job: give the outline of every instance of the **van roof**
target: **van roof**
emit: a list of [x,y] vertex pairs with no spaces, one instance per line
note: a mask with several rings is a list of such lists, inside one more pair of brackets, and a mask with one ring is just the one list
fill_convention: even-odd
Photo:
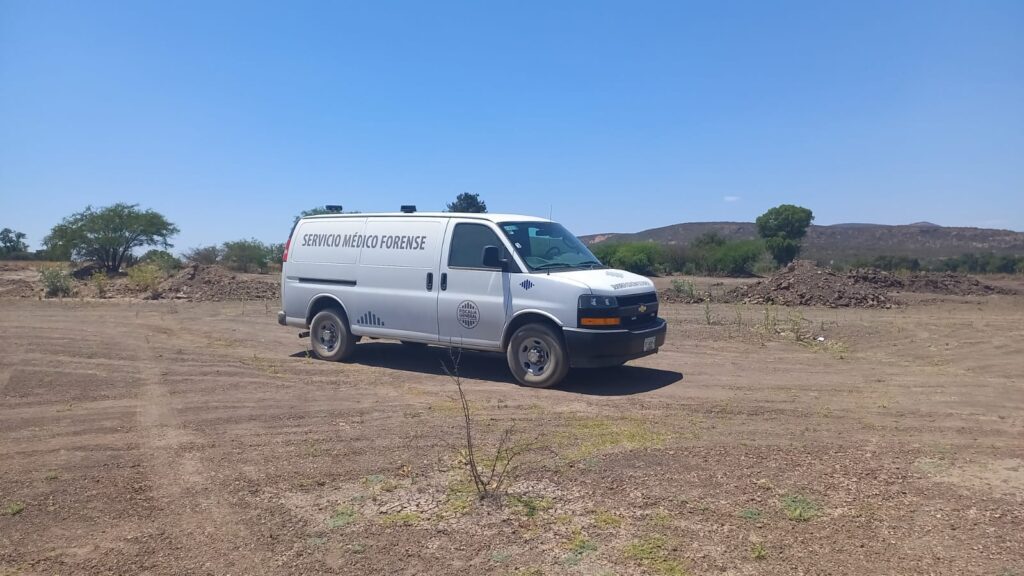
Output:
[[419,212],[407,213],[397,212],[395,213],[352,213],[348,214],[334,213],[306,216],[301,219],[306,220],[332,218],[344,218],[349,217],[354,218],[377,217],[400,217],[465,218],[485,220],[496,223],[507,222],[548,222],[548,219],[532,216],[512,214],[474,213],[432,212]]

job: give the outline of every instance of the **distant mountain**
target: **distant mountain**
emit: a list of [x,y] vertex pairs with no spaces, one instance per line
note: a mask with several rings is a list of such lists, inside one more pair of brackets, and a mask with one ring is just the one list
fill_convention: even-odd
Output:
[[[906,225],[887,225],[852,223],[823,226],[811,225],[804,241],[802,253],[804,257],[821,261],[847,261],[854,258],[868,258],[880,255],[905,256],[921,258],[938,258],[958,256],[966,252],[1002,254],[1024,256],[1024,233],[1006,230],[960,227],[946,227],[927,222],[918,222]],[[697,222],[677,224],[633,233],[612,233],[583,236],[582,240],[589,244],[601,242],[652,241],[669,245],[686,245],[705,233],[713,231],[729,239],[751,239],[757,237],[756,224],[747,222]]]

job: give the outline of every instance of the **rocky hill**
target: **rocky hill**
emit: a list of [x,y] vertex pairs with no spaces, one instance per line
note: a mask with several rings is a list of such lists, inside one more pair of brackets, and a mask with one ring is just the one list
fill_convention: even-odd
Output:
[[[802,257],[822,261],[841,261],[885,255],[930,258],[954,257],[968,252],[1024,255],[1024,233],[1006,230],[960,227],[945,227],[926,222],[904,225],[885,225],[852,223],[821,226],[811,225],[804,243]],[[747,222],[697,222],[677,224],[633,233],[614,233],[583,236],[582,240],[589,244],[612,241],[652,241],[669,245],[686,245],[701,235],[712,231],[730,239],[749,239],[758,237],[755,224]]]

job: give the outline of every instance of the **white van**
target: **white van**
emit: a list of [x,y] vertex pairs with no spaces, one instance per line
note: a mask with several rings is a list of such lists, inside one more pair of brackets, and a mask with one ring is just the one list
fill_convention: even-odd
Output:
[[326,214],[299,219],[286,245],[282,273],[282,310],[278,315],[279,324],[309,329],[314,355],[327,361],[348,359],[361,337],[396,339],[411,345],[435,345],[505,353],[513,376],[524,385],[548,388],[562,380],[570,367],[614,366],[657,352],[666,336],[666,322],[658,316],[658,299],[653,283],[643,276],[604,267],[580,240],[556,222],[530,216],[456,213],[417,213],[403,208],[403,213],[377,214]]

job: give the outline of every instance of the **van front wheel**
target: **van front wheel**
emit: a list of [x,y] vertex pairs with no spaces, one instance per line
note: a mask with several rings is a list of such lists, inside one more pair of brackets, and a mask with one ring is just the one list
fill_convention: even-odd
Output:
[[351,333],[348,326],[341,313],[335,309],[327,309],[315,314],[310,326],[310,336],[312,350],[315,356],[321,359],[331,361],[339,361],[350,357],[354,351],[356,340]]
[[526,386],[545,388],[556,385],[566,376],[569,366],[568,356],[561,338],[552,328],[543,324],[527,324],[517,330],[510,339],[507,355],[508,364],[517,381]]

